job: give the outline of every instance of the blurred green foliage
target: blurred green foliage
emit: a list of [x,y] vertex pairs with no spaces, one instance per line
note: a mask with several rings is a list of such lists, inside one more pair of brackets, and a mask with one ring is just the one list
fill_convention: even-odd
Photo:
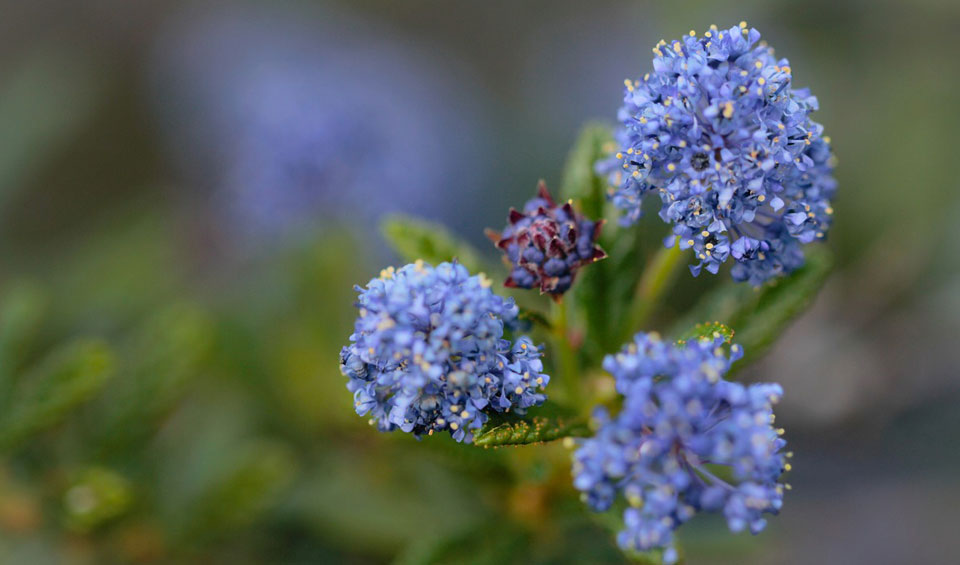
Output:
[[[251,258],[233,258],[190,208],[198,201],[178,196],[166,172],[130,163],[159,161],[142,97],[143,38],[90,45],[57,42],[48,31],[3,54],[0,87],[0,205],[5,263],[0,278],[0,562],[5,563],[548,563],[621,563],[624,559],[610,539],[608,516],[589,516],[570,485],[568,454],[561,445],[491,449],[465,448],[438,436],[421,442],[394,434],[378,434],[355,415],[336,363],[354,318],[352,285],[367,281],[387,259],[367,230],[327,221],[310,239]],[[573,2],[511,6],[387,4],[368,0],[351,7],[441,41],[454,42],[493,90],[488,97],[502,114],[496,129],[502,158],[493,165],[502,183],[491,187],[477,216],[499,229],[509,206],[524,202],[541,176],[595,218],[605,211],[603,189],[588,167],[608,138],[602,125],[589,125],[561,168],[574,131],[563,124],[593,116],[556,117],[545,92],[537,88],[536,107],[519,98],[522,48],[595,47],[589,66],[612,56],[605,36],[563,33],[544,46],[529,38],[532,27],[569,20],[583,26],[587,9],[606,28],[627,20],[639,47],[609,85],[593,85],[605,93],[602,117],[612,120],[621,80],[645,66],[649,44],[712,24],[748,20],[764,28],[821,100],[818,120],[826,124],[840,158],[838,219],[831,245],[840,274],[833,282],[840,294],[867,301],[870,320],[931,288],[950,298],[957,261],[937,261],[957,207],[952,141],[960,119],[955,99],[960,75],[951,72],[958,49],[955,3],[931,0],[917,3],[778,2],[600,5],[584,8]],[[730,325],[753,356],[811,301],[834,259],[821,251],[800,276],[757,292],[708,277],[676,279],[676,299],[659,305],[650,327],[675,318],[669,337],[682,337],[696,323],[718,321]],[[601,242],[611,257],[585,270],[570,298],[569,321],[586,367],[614,349],[641,271],[659,244],[662,228],[654,221],[623,231],[611,220]],[[495,279],[505,274],[490,251],[470,250],[455,225],[430,241],[438,227],[399,217],[385,227],[403,259],[458,259]],[[718,536],[723,524],[694,524],[681,535],[689,554],[746,563],[769,538]],[[583,372],[585,399],[603,401],[610,391],[604,376]],[[551,307],[540,297],[514,294],[535,320]],[[77,18],[78,33],[94,36],[103,30]],[[536,323],[539,341],[558,331]],[[577,80],[576,72],[557,66],[564,81]],[[547,133],[529,124],[548,123]]]

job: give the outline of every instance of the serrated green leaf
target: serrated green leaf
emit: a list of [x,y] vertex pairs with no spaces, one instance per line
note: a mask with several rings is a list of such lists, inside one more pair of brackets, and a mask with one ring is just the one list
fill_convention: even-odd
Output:
[[718,322],[709,322],[705,323],[699,323],[694,326],[682,334],[678,339],[679,343],[703,338],[714,339],[718,337],[723,337],[725,343],[730,343],[735,334],[734,330],[725,324]]
[[499,413],[491,414],[483,428],[474,434],[473,444],[480,447],[495,447],[515,445],[522,445],[547,442],[568,437],[581,437],[589,435],[590,431],[587,420],[553,404],[548,403],[544,406],[532,409],[524,416],[507,413],[503,414]]
[[33,435],[57,424],[73,409],[89,399],[102,388],[112,373],[115,358],[105,343],[93,340],[82,340],[64,346],[50,354],[35,368],[23,377],[11,400],[9,411],[3,415],[0,425],[0,450],[12,449]]
[[674,327],[673,335],[680,335],[692,324],[700,320],[716,320],[736,330],[736,342],[743,347],[746,361],[754,359],[763,353],[798,315],[810,305],[823,285],[833,266],[832,256],[828,249],[820,247],[806,250],[806,264],[788,276],[773,281],[756,290],[745,283],[727,282],[707,295],[681,320]]
[[444,226],[436,223],[400,215],[393,215],[385,219],[381,225],[382,234],[394,250],[404,259],[411,262],[421,259],[434,265],[442,262],[456,260],[467,268],[471,273],[475,274],[489,269],[481,259],[481,255],[474,247],[451,234]]
[[611,129],[602,123],[592,122],[586,124],[581,130],[575,143],[568,155],[564,168],[560,190],[560,196],[562,200],[572,199],[579,202],[582,210],[587,216],[595,219],[602,217],[605,198],[604,191],[606,184],[595,172],[595,165],[600,159],[609,154],[615,149]]

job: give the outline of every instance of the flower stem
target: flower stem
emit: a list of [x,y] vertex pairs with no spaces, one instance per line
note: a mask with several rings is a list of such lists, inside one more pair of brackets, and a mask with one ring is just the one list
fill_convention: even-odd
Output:
[[564,401],[570,402],[577,398],[580,385],[578,381],[578,364],[576,354],[570,341],[569,322],[569,305],[571,298],[568,294],[562,301],[554,303],[552,309],[552,334],[553,348],[556,356],[557,384]]
[[660,249],[648,264],[639,281],[627,314],[626,319],[620,341],[627,341],[636,332],[641,330],[660,304],[664,293],[676,275],[681,264],[682,252],[677,245]]

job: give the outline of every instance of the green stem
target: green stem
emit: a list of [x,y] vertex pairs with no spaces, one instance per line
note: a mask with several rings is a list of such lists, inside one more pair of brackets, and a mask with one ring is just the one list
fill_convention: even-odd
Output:
[[578,377],[578,368],[577,357],[570,342],[569,329],[569,305],[571,297],[569,295],[560,302],[554,303],[552,308],[553,330],[552,334],[553,348],[555,352],[557,361],[555,366],[558,374],[555,376],[557,388],[561,394],[563,400],[569,403],[578,397],[580,385]]
[[676,275],[682,263],[681,259],[683,254],[679,247],[675,245],[673,247],[660,249],[648,264],[639,281],[627,314],[621,341],[626,341],[636,332],[641,330],[660,304],[664,293]]

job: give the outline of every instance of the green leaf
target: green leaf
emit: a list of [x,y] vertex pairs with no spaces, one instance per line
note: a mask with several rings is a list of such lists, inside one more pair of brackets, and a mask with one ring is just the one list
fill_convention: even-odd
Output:
[[619,333],[629,312],[626,306],[632,302],[645,260],[645,255],[641,250],[643,238],[640,229],[618,230],[613,238],[609,229],[605,226],[601,244],[608,253],[609,257],[584,269],[582,278],[577,281],[572,290],[578,313],[587,321],[583,351],[587,359],[585,366],[598,365],[603,356],[616,350],[622,342]]
[[92,340],[82,340],[67,345],[53,352],[36,367],[23,377],[20,384],[11,401],[9,410],[0,420],[0,451],[14,448],[33,435],[55,425],[64,419],[71,410],[85,402],[101,389],[112,374],[114,362],[113,354],[103,342]]
[[676,324],[671,335],[681,335],[691,325],[700,320],[715,320],[736,329],[736,342],[743,346],[746,361],[754,359],[763,353],[798,315],[810,305],[823,285],[833,266],[832,256],[828,249],[821,247],[806,250],[806,264],[788,276],[772,281],[756,290],[745,283],[727,282],[706,296],[691,310],[690,314]]
[[63,497],[63,505],[65,524],[68,529],[82,533],[88,533],[125,513],[130,507],[133,500],[133,487],[125,477],[110,469],[103,467],[91,467],[83,470],[73,481]]
[[68,334],[78,327],[88,328],[100,334],[122,332],[171,299],[184,294],[185,271],[178,241],[180,236],[163,214],[148,208],[107,217],[98,224],[90,235],[65,244],[64,249],[47,253],[37,261],[43,266],[39,274],[49,287],[51,318],[45,330],[54,335]]
[[98,446],[102,449],[119,449],[138,442],[156,429],[164,416],[172,409],[187,390],[190,383],[200,370],[200,364],[213,343],[213,325],[208,316],[198,308],[184,304],[164,308],[143,323],[124,353],[125,362],[121,370],[123,377],[106,391],[96,411],[99,428]]
[[712,339],[723,336],[725,343],[731,343],[735,333],[733,329],[723,323],[717,322],[709,322],[705,323],[699,323],[694,326],[682,334],[678,339],[679,343],[704,338]]
[[462,534],[445,538],[432,536],[428,533],[418,537],[397,556],[392,565],[497,565],[508,562],[518,562],[517,558],[530,544],[525,532],[517,525],[493,522],[488,527],[474,529]]
[[650,258],[638,282],[637,288],[626,309],[626,314],[618,342],[626,341],[637,332],[642,330],[651,316],[663,302],[664,293],[671,288],[683,264],[683,253],[677,245],[672,247],[663,247]]
[[602,123],[592,122],[586,124],[582,129],[566,160],[559,194],[562,200],[572,199],[580,202],[581,209],[589,217],[596,219],[602,216],[604,207],[606,182],[594,173],[595,163],[615,150],[611,129]]
[[586,420],[552,403],[536,408],[531,409],[529,413],[523,416],[507,413],[503,414],[499,413],[491,414],[483,428],[474,434],[473,444],[482,447],[496,447],[514,445],[522,445],[547,442],[567,437],[584,437],[591,433]]
[[[640,565],[661,565],[664,563],[663,556],[664,551],[659,549],[644,552],[632,550],[623,550],[624,555],[633,563]],[[680,558],[674,563],[680,565],[684,562],[682,558]]]
[[480,254],[474,247],[451,234],[444,226],[436,223],[401,215],[393,215],[385,219],[381,225],[382,234],[394,250],[404,259],[411,262],[421,259],[434,265],[439,263],[456,259],[473,274],[489,269],[480,258]]
[[267,440],[252,441],[240,449],[228,471],[215,477],[195,499],[183,519],[183,535],[195,540],[205,540],[250,525],[280,500],[283,492],[292,482],[298,471],[298,463],[292,451],[285,444]]
[[[484,484],[502,484],[508,477],[498,473],[479,476],[472,471],[464,471],[419,451],[441,438],[435,436],[414,446],[407,439],[371,443],[356,450],[355,440],[346,435],[340,442],[328,443],[331,449],[323,454],[323,462],[313,466],[289,495],[288,509],[298,522],[330,539],[331,544],[350,551],[362,546],[365,553],[382,555],[381,562],[412,541],[431,535],[441,539],[496,521],[497,513],[484,505]],[[470,452],[478,459],[500,458],[500,453],[466,448],[456,443],[459,452]],[[442,520],[433,521],[428,528],[409,516],[443,516]]]
[[35,285],[24,283],[11,288],[4,293],[0,307],[0,406],[5,406],[15,385],[18,366],[22,363],[25,349],[39,328],[46,302],[42,293]]
[[553,501],[557,505],[550,508],[549,522],[549,537],[545,540],[538,537],[537,527],[545,523],[538,521],[532,530],[529,521],[521,522],[503,514],[494,519],[485,520],[481,525],[461,534],[444,537],[429,531],[414,537],[406,549],[399,554],[392,565],[498,565],[504,563],[544,564],[585,563],[592,565],[623,565],[623,554],[600,525],[590,519],[582,509],[582,504],[577,500],[572,508],[566,504],[574,501]]
[[[586,327],[584,348],[587,357],[594,357],[603,353],[600,344],[609,342],[613,305],[617,299],[611,289],[616,279],[616,266],[625,252],[622,245],[618,245],[618,255],[613,254],[610,246],[618,241],[607,237],[616,225],[604,225],[601,244],[610,255],[607,259],[585,267],[566,299],[573,304],[575,318],[572,323],[582,322]],[[589,219],[599,219],[604,217],[607,182],[595,173],[595,165],[598,160],[615,150],[612,137],[611,128],[601,123],[592,122],[584,125],[568,155],[564,168],[559,194],[562,200],[571,199]]]

